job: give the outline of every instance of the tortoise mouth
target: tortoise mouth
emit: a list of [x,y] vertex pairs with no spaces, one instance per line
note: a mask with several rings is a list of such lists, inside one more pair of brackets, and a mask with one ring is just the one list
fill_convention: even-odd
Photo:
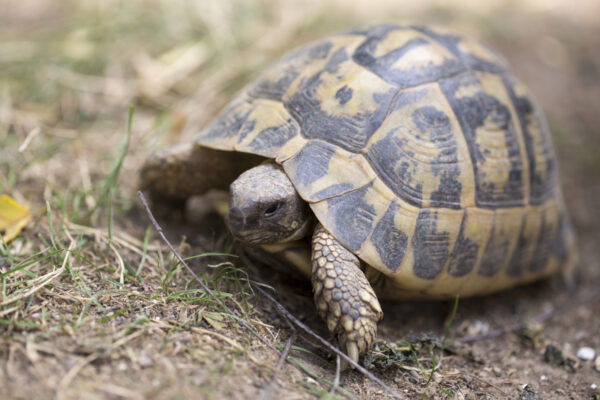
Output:
[[267,229],[252,230],[242,231],[235,231],[230,228],[231,233],[237,240],[247,244],[255,245],[264,244],[274,244],[285,241],[286,237],[283,233],[278,233],[273,230]]
[[271,238],[270,232],[258,231],[249,231],[251,232],[237,233],[232,232],[234,237],[238,240],[248,244],[268,244],[275,243],[279,240]]
[[242,210],[236,207],[232,207],[229,211],[226,220],[229,230],[236,239],[242,242],[250,244],[273,244],[285,239],[286,232],[277,232],[281,228],[276,224],[268,224],[251,215],[249,216],[245,215]]

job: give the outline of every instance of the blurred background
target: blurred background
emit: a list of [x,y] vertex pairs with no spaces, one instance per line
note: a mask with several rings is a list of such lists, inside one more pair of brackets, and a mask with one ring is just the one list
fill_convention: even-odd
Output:
[[[413,1],[385,0],[354,1],[340,0],[144,0],[0,0],[0,193],[8,193],[43,216],[47,200],[52,207],[77,220],[77,210],[97,210],[94,188],[111,170],[123,145],[129,104],[135,106],[133,131],[119,180],[119,189],[114,198],[116,224],[122,232],[141,239],[143,231],[127,213],[136,207],[137,172],[144,158],[154,149],[189,139],[216,114],[233,95],[251,81],[262,69],[296,46],[359,25],[388,22],[444,25],[489,44],[505,57],[517,77],[530,89],[548,117],[556,149],[565,196],[579,239],[583,280],[578,290],[597,291],[600,274],[600,73],[600,0],[427,0]],[[20,386],[13,372],[12,391],[43,394],[46,386],[54,389],[71,364],[47,362],[41,375],[50,374],[45,384],[30,379]],[[586,306],[557,323],[556,338],[563,343],[574,338],[582,320],[589,322],[592,308]],[[39,219],[24,241],[16,241],[14,253],[28,254],[49,230]],[[143,377],[127,384],[138,388],[128,392],[115,387],[113,397],[134,398],[152,385]],[[557,375],[554,387],[561,386],[562,394],[549,389],[543,398],[565,398],[572,388],[569,376]],[[188,396],[198,394],[184,382],[157,393],[166,396],[178,393]],[[110,382],[119,382],[119,370],[107,360],[109,368],[95,370]],[[234,387],[231,396],[242,398],[260,378],[239,381],[245,389]],[[198,370],[191,367],[161,367],[158,376],[170,376],[176,384],[175,372]],[[496,385],[505,386],[510,368],[502,364],[504,370],[496,374]],[[526,363],[517,368],[539,380],[540,372]],[[576,397],[588,392],[590,374],[583,376]],[[78,311],[65,311],[56,321],[75,318]],[[7,346],[25,342],[17,331]],[[472,385],[483,394],[488,386],[470,382],[459,385]],[[397,333],[401,329],[383,325],[382,332]],[[21,364],[23,374],[31,373],[28,362]],[[18,319],[39,318],[24,311]],[[540,355],[534,352],[528,361],[538,363]],[[223,368],[218,374],[235,374],[235,370]],[[509,311],[500,325],[515,318]],[[66,354],[77,353],[52,342]],[[503,348],[498,350],[498,359],[505,360]],[[414,390],[419,394],[427,377]],[[0,356],[6,356],[6,347],[0,346]],[[0,395],[4,375],[0,367]],[[100,335],[91,327],[88,336]],[[206,380],[217,386],[214,376]],[[74,399],[82,394],[76,391],[71,393]],[[597,330],[597,322],[587,330]]]
[[[597,225],[600,196],[598,181],[600,162],[600,4],[597,0],[495,0],[491,1],[463,0],[394,1],[378,0],[348,3],[342,0],[315,1],[237,0],[201,1],[169,0],[126,1],[108,0],[91,1],[2,0],[0,6],[0,139],[5,149],[17,142],[21,144],[34,128],[40,128],[40,138],[28,153],[2,150],[0,190],[15,186],[10,178],[27,163],[30,178],[36,180],[37,168],[53,172],[52,162],[66,161],[56,156],[56,150],[72,145],[90,163],[102,161],[120,141],[111,137],[122,126],[129,103],[137,106],[133,156],[126,160],[125,173],[134,171],[138,165],[137,153],[143,156],[151,149],[189,137],[214,116],[230,97],[269,64],[291,48],[328,34],[373,22],[429,23],[447,26],[488,43],[506,57],[516,74],[531,90],[541,103],[549,118],[561,166],[568,201],[574,203],[572,210],[579,229],[590,230]],[[46,177],[64,185],[80,184],[81,173]]]

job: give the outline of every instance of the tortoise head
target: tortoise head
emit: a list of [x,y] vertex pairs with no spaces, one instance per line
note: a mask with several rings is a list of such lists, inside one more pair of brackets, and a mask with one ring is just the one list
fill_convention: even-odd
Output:
[[237,239],[246,243],[255,244],[268,244],[279,243],[299,239],[306,235],[311,226],[311,213],[307,203],[303,201],[282,168],[272,163],[267,163],[252,168],[240,175],[230,186],[229,210],[227,219],[230,230]]

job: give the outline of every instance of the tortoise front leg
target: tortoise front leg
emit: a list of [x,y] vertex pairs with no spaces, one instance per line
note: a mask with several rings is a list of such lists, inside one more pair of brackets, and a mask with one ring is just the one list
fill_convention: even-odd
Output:
[[146,161],[141,170],[141,189],[149,191],[151,198],[155,201],[181,205],[189,197],[206,193],[210,189],[228,190],[230,184],[244,171],[260,163],[262,159],[254,155],[228,151],[215,150],[197,145],[192,143],[173,146],[159,150],[152,154]]
[[357,257],[345,248],[328,232],[323,228],[321,224],[317,224],[312,238],[312,282],[316,307],[321,318],[326,321],[329,331],[336,335],[341,349],[347,353],[349,357],[358,362],[359,356],[365,353],[372,344],[376,336],[377,328],[377,322],[384,316],[375,293],[360,267],[360,263]]

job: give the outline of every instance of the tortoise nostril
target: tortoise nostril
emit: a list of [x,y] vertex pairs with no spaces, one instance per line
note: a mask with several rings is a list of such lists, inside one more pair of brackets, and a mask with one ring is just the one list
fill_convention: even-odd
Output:
[[235,231],[244,226],[245,222],[245,216],[241,209],[237,207],[233,207],[229,209],[228,218],[228,222],[231,229]]

